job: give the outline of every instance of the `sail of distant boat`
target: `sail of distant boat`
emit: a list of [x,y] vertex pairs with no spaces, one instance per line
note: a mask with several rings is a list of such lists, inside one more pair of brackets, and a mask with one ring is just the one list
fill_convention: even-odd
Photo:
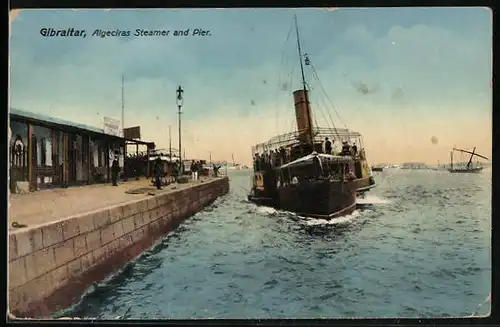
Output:
[[[447,170],[451,173],[477,173],[482,171],[484,167],[478,163],[477,165],[473,165],[472,161],[475,156],[486,160],[490,159],[475,152],[477,147],[474,147],[472,151],[456,148],[454,147],[450,154],[450,168]],[[458,152],[470,154],[470,158],[465,166],[463,162],[458,164],[454,162],[454,152],[456,151]]]

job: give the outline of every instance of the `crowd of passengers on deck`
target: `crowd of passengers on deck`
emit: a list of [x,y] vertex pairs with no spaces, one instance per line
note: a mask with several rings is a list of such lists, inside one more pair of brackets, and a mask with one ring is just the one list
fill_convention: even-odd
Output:
[[[254,154],[254,169],[257,171],[264,171],[270,169],[276,168],[293,161],[291,157],[291,148],[285,148],[283,146],[277,149],[265,150],[263,152]],[[331,155],[348,156],[356,156],[358,153],[357,145],[354,142],[351,146],[347,141],[343,141],[341,150],[339,153],[335,153],[333,149],[333,145],[334,141],[330,141],[328,137],[326,137],[325,140],[322,153]]]

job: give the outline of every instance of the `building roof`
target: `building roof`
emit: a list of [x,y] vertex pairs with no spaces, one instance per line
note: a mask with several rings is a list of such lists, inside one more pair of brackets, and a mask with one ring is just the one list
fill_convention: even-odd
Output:
[[77,123],[56,118],[41,114],[34,113],[19,109],[15,108],[10,108],[10,114],[18,116],[25,118],[30,118],[36,120],[42,121],[55,124],[68,126],[99,133],[104,133],[104,129],[88,125]]
[[92,134],[98,134],[101,136],[124,140],[132,143],[148,145],[149,144],[154,144],[154,142],[149,142],[137,140],[126,139],[122,137],[108,134],[104,133],[104,129],[88,125],[77,123],[56,118],[41,114],[34,113],[19,109],[10,107],[10,117],[25,119],[44,124],[49,125],[68,128],[82,132],[89,132]]

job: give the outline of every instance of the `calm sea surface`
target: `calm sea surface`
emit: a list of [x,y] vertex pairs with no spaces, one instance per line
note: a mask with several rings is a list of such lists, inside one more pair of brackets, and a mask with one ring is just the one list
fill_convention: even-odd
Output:
[[297,217],[292,214],[254,205],[245,200],[250,181],[250,172],[239,171],[231,173],[231,192],[184,223],[174,232],[164,238],[158,245],[122,270],[117,276],[92,288],[76,306],[61,314],[105,319],[206,318],[284,318],[353,317],[427,317],[458,316],[489,313],[489,302],[481,305],[490,293],[491,283],[490,245],[491,235],[491,169],[479,174],[453,174],[435,171],[390,170],[374,174],[379,186],[359,201],[362,205],[354,214],[331,222]]

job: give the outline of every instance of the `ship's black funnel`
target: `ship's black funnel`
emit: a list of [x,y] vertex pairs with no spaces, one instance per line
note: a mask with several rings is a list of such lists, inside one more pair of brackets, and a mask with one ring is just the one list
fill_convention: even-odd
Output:
[[313,127],[311,119],[310,110],[310,106],[308,101],[308,97],[307,90],[301,89],[293,92],[296,117],[297,127],[299,134],[299,140],[305,143],[312,144],[311,133]]

